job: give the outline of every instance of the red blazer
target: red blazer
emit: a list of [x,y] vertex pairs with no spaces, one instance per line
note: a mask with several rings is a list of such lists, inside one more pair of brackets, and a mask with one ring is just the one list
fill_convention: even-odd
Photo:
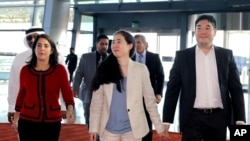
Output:
[[19,91],[16,102],[15,110],[20,112],[20,118],[23,119],[35,122],[54,122],[61,121],[62,115],[60,106],[59,101],[59,95],[60,89],[67,108],[68,104],[74,105],[73,93],[70,86],[68,78],[67,72],[64,66],[59,64],[54,67],[50,67],[47,71],[37,71],[33,68],[29,68],[28,66],[24,66],[21,71],[20,76],[20,86]]

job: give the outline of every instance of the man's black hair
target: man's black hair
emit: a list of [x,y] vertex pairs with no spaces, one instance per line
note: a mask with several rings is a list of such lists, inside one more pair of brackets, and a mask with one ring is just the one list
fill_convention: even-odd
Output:
[[109,40],[108,36],[104,34],[100,34],[97,38],[96,42],[98,42],[102,39],[106,39]]
[[195,22],[195,28],[197,26],[198,22],[202,20],[206,20],[212,24],[215,29],[216,27],[216,21],[214,17],[210,15],[202,15],[198,17]]

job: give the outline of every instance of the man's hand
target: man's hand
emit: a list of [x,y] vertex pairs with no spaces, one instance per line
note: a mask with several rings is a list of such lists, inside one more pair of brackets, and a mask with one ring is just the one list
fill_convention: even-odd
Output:
[[162,98],[160,94],[156,94],[155,96],[156,98],[156,102],[158,105],[161,101],[161,97]]
[[8,115],[8,120],[11,124],[13,122],[14,118],[14,112],[8,112],[7,117]]
[[236,125],[245,125],[247,124],[243,121],[236,121]]

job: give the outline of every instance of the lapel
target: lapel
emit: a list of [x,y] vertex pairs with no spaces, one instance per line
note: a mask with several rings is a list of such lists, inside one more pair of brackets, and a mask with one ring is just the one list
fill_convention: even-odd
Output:
[[[133,68],[134,64],[132,60],[130,59],[128,67],[127,83],[126,93],[127,97],[127,103],[132,100],[132,98],[130,101],[130,97],[131,98],[133,97],[128,95],[130,94],[134,94],[131,91],[135,90],[130,88],[133,87],[129,84],[133,84],[133,79],[130,78],[136,78],[133,76],[134,72],[133,74],[134,69]],[[112,83],[108,83],[110,84],[105,84],[105,94],[107,98],[107,102],[110,107],[111,104],[113,91],[113,87],[116,86]]]
[[222,69],[223,65],[222,66],[223,62],[222,64],[223,60],[223,56],[222,58],[223,55],[222,55],[219,47],[214,46],[215,55],[216,59],[217,69],[219,84],[220,85],[222,75],[221,77],[221,75],[223,72],[223,67]]
[[[97,68],[96,63],[96,52],[93,52],[91,55],[89,62],[89,67],[93,67],[90,69],[93,73],[94,72],[96,71],[96,66]],[[92,59],[93,61],[94,62],[91,61]],[[92,64],[93,62],[94,64],[95,65]]]
[[108,84],[105,84],[105,94],[107,98],[107,101],[109,107],[111,104],[112,99],[113,91],[114,84],[112,83]]
[[[191,48],[190,47],[189,52],[187,56],[188,61],[190,66],[190,73],[191,77],[188,77],[192,79],[194,80],[190,80],[191,83],[192,81],[195,87],[196,85],[196,62],[195,58],[196,54],[195,51],[196,53],[196,46],[195,46]],[[185,62],[185,57],[183,61]],[[187,67],[188,69],[188,66]]]
[[136,78],[136,76],[132,76],[137,73],[133,72],[136,70],[132,68],[134,68],[134,62],[131,60],[129,60],[128,70],[127,81],[126,92],[127,106],[130,104],[128,103],[134,100],[129,98],[133,98],[134,97],[129,95],[134,93],[132,92],[135,90],[131,84],[135,84],[133,82],[133,78]]
[[[133,95],[133,90],[134,92],[137,87],[138,86],[132,85],[135,83],[133,82],[134,80],[132,79],[138,77],[135,75],[139,73],[135,73],[136,69],[134,69],[135,65],[134,61],[133,61],[130,59],[128,67],[127,84],[126,91],[127,105],[127,107],[132,100],[133,102],[133,96],[129,96],[132,95]],[[107,98],[107,102],[110,107],[111,104],[113,91],[113,87],[116,86],[112,83],[108,83],[110,84],[105,84],[104,87],[105,95]]]
[[145,58],[145,65],[148,67],[150,67],[150,60],[154,60],[150,58],[150,53],[149,55],[148,51],[146,51],[145,56],[146,60]]
[[180,58],[181,64],[182,64],[184,68],[188,68],[187,70],[183,69],[183,71],[189,71],[183,74],[185,74],[185,78],[188,78],[184,80],[186,84],[184,84],[190,86],[190,92],[187,93],[191,95],[190,96],[193,100],[195,99],[196,91],[196,62],[195,58],[196,54],[195,51],[196,53],[196,46],[190,48],[188,48],[185,55],[184,53],[183,56],[178,56],[183,58]]

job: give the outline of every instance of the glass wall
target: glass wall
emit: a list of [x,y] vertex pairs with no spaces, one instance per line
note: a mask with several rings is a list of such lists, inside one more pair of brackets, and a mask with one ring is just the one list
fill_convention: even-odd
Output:
[[162,60],[163,68],[164,66],[165,78],[166,83],[169,79],[169,76],[170,70],[172,67],[172,66],[174,59],[176,51],[180,49],[180,37],[178,33],[174,34],[170,34],[165,33],[167,34],[161,34],[158,36],[159,44],[159,53]]
[[246,116],[247,122],[249,125],[250,121],[250,111],[248,110],[250,107],[250,102],[249,104],[250,99],[249,92],[249,69],[249,65],[250,47],[250,31],[228,31],[226,35],[227,35],[227,48],[231,49],[233,52],[234,58],[240,74],[240,79],[243,86],[244,96],[245,100]]
[[69,15],[67,28],[66,41],[66,45],[61,47],[60,50],[60,51],[65,57],[66,60],[66,57],[69,53],[69,48],[71,47],[72,35],[73,28],[74,14],[74,9],[72,6],[69,10]]
[[81,19],[80,34],[76,48],[76,54],[80,55],[84,53],[91,52],[91,50],[93,46],[94,36],[93,38],[94,30],[94,20],[93,16],[82,15]]
[[44,13],[45,0],[5,0],[0,2],[0,37],[1,41],[0,52],[0,99],[1,103],[0,114],[0,122],[6,122],[7,118],[8,102],[7,104],[8,84],[9,74],[11,65],[16,54],[21,52],[27,49],[24,44],[25,30],[30,27],[34,25],[38,26],[42,26],[43,21]]
[[[124,3],[129,3],[144,2],[162,2],[173,1],[171,0],[76,0],[76,3],[79,4],[93,4],[100,3],[98,4],[113,3],[121,3],[119,2]],[[172,0],[175,1],[186,1],[184,0]]]
[[25,50],[26,50],[26,48],[23,41],[24,41],[25,30],[33,25],[41,26],[43,21],[44,7],[45,1],[43,0],[37,0],[31,1],[33,0],[26,1],[22,0],[16,1],[18,0],[13,0],[11,1],[5,1],[0,2],[1,7],[0,8],[0,36],[1,40],[0,53],[0,64],[1,68],[0,71],[0,75],[2,78],[7,78],[8,74],[10,70],[10,66],[15,55]]
[[[81,17],[80,30],[80,34],[81,35],[77,36],[77,41],[75,44],[75,52],[78,56],[78,59],[80,59],[81,55],[84,53],[91,52],[93,45],[94,24],[94,20],[93,16],[83,15]],[[74,8],[70,8],[70,12],[69,17],[68,27],[66,47],[62,51],[65,56],[69,53],[69,49],[71,46],[73,26],[74,16]]]
[[[250,39],[250,32],[238,31],[240,32],[233,31],[231,31],[227,33],[228,41],[228,43],[227,47],[232,50],[234,55],[237,66],[240,74],[241,82],[245,87],[245,91],[247,91],[246,88],[248,85],[248,79],[249,75],[248,71],[249,65],[249,57]],[[240,41],[241,42],[236,42],[236,41]]]
[[[78,37],[77,42],[75,48],[75,52],[78,56],[78,59],[80,59],[80,56],[84,53],[91,52],[91,49],[93,45],[93,40],[94,20],[93,16],[82,15],[81,17],[80,30],[80,34]],[[72,37],[73,26],[74,16],[74,7],[70,8],[69,19],[68,23],[68,27],[66,47],[61,50],[64,55],[66,56],[69,52],[69,48],[71,47]]]

